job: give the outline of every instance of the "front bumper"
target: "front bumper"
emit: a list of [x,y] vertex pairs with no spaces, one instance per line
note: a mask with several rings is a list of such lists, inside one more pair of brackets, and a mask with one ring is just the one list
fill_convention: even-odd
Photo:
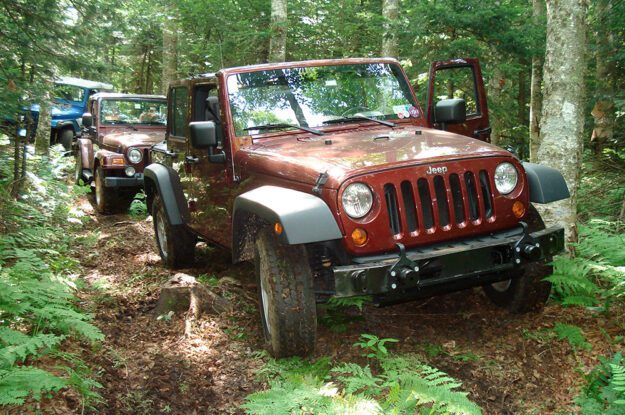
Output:
[[104,177],[104,183],[105,187],[117,187],[115,188],[124,187],[142,187],[144,182],[143,173],[137,173],[132,177]]
[[564,250],[564,230],[560,227],[553,227],[529,234],[526,224],[523,224],[510,230],[460,241],[406,251],[401,244],[397,244],[399,253],[355,259],[352,265],[334,267],[335,297],[344,297],[360,295],[379,295],[400,296],[421,293],[425,295],[480,285],[509,278],[514,275],[514,271],[522,269],[527,264],[548,259]]

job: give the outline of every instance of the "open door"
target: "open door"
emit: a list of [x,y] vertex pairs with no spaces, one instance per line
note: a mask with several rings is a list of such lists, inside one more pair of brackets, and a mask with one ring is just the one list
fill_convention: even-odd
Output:
[[[478,59],[467,58],[444,61],[434,61],[430,67],[427,106],[427,115],[428,125],[433,128],[443,129],[456,133],[489,142],[491,130],[489,122],[488,109],[485,88]],[[443,100],[456,98],[464,99],[466,103],[466,120],[462,123],[441,124],[436,122],[434,109],[437,103]]]

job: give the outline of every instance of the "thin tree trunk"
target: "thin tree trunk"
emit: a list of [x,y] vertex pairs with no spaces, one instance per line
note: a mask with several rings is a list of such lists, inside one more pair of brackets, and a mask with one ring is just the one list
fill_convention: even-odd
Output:
[[499,114],[499,110],[502,90],[506,80],[500,70],[496,66],[489,86],[491,111],[490,121],[492,130],[491,133],[491,143],[498,146],[501,140],[502,124]]
[[527,125],[526,106],[527,99],[526,88],[526,73],[527,63],[522,61],[522,68],[518,74],[518,84],[517,103],[518,107],[517,120],[520,125]]
[[399,12],[399,0],[383,0],[382,10],[384,19],[384,33],[382,43],[382,51],[381,49],[382,56],[389,57],[398,57],[398,40],[396,36],[395,31],[393,28],[393,24],[397,21]]
[[591,140],[593,151],[597,154],[601,154],[602,150],[606,143],[613,139],[614,131],[615,116],[614,111],[614,83],[615,63],[612,57],[614,53],[614,43],[613,34],[608,31],[606,21],[611,15],[611,0],[598,0],[596,8],[598,19],[605,24],[598,25],[596,33],[597,44],[596,61],[596,79],[595,104],[591,114],[593,116],[594,124]]
[[288,24],[288,16],[287,12],[288,0],[271,0],[271,35],[269,45],[269,51],[268,58],[269,62],[282,62],[286,60],[286,47]]
[[41,97],[39,115],[35,139],[35,150],[37,154],[48,154],[49,152],[51,132],[51,117],[50,112],[51,102],[49,92],[45,92]]
[[[541,88],[543,80],[544,51],[541,51],[532,57],[531,81],[530,92],[530,107],[529,116],[530,162],[536,162],[537,158],[537,152],[540,145],[540,120],[542,108],[542,93]],[[539,24],[545,14],[545,5],[544,0],[533,0],[533,18],[535,24]]]
[[[161,88],[161,93],[166,94],[168,89],[169,83],[173,81],[177,78],[177,31],[176,22],[172,17],[167,17],[164,22],[162,35],[163,37],[162,65]],[[147,80],[150,76],[149,69],[146,79],[146,89],[148,84]],[[148,69],[150,68],[150,64],[148,62]]]
[[538,162],[556,168],[563,174],[572,196],[568,199],[544,205],[540,212],[547,224],[560,224],[564,226],[568,242],[577,240],[576,223],[576,200],[583,143],[585,91],[584,73],[586,65],[586,12],[587,4],[585,0],[555,0],[547,2],[547,38],[544,73],[544,96],[540,136],[541,142],[538,152]]

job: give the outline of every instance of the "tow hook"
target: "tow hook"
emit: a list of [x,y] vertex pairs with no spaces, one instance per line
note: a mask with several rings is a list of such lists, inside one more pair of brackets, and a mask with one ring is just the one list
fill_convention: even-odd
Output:
[[528,226],[525,222],[520,222],[520,224],[523,228],[523,236],[515,244],[513,249],[515,264],[521,264],[521,256],[527,260],[532,261],[536,261],[540,259],[543,255],[542,250],[539,243],[533,238],[529,235]]
[[397,289],[400,280],[405,280],[412,277],[417,277],[418,282],[418,277],[419,267],[416,262],[412,261],[406,257],[405,246],[400,243],[395,243],[399,250],[399,259],[394,265],[390,267],[388,271],[390,287],[393,290]]

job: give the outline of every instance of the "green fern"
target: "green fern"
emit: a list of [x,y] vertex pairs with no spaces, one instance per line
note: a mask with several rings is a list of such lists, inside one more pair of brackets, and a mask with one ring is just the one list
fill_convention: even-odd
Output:
[[25,398],[31,395],[35,400],[39,400],[42,393],[56,391],[62,388],[66,385],[65,381],[43,370],[33,367],[14,367],[7,369],[0,369],[0,405],[18,405],[24,403]]
[[587,377],[587,384],[582,394],[575,400],[579,407],[581,415],[622,415],[625,411],[625,366],[622,355],[617,353],[611,360],[601,358],[600,363]]
[[573,350],[582,349],[589,351],[592,350],[592,345],[588,342],[583,333],[581,329],[577,326],[566,324],[556,323],[553,329],[557,336],[559,340],[566,340],[571,346]]

